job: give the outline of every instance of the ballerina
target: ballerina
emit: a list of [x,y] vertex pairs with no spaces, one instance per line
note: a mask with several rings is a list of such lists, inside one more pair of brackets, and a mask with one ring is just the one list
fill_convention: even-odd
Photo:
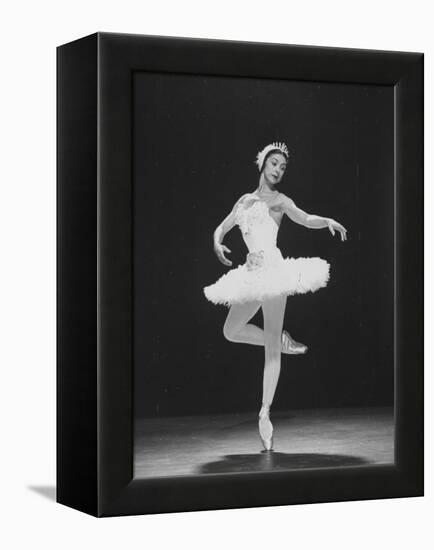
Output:
[[[265,360],[263,378],[262,403],[258,418],[259,436],[266,451],[273,450],[273,426],[270,419],[270,410],[280,375],[281,354],[305,354],[308,346],[295,341],[283,327],[287,296],[317,291],[328,284],[330,265],[322,258],[284,258],[276,244],[277,236],[282,219],[285,214],[294,222],[313,229],[328,228],[333,237],[337,231],[344,242],[347,238],[347,231],[342,225],[333,219],[307,213],[296,206],[293,200],[276,189],[284,175],[289,157],[288,149],[284,143],[275,142],[268,145],[257,154],[256,161],[260,174],[258,187],[254,192],[245,194],[238,199],[231,211],[214,231],[214,251],[220,262],[231,267],[233,262],[224,255],[231,252],[223,243],[224,237],[235,225],[239,226],[244,241],[249,251],[244,264],[230,270],[219,278],[214,284],[204,287],[203,291],[207,299],[215,304],[222,304],[230,307],[223,329],[224,337],[232,342],[263,346],[265,350]],[[262,306],[264,324],[263,329],[248,322]]]

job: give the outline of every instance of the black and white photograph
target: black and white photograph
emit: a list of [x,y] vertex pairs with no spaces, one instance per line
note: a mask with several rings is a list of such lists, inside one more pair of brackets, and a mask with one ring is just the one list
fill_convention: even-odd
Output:
[[24,0],[2,8],[1,164],[2,308],[2,520],[0,548],[58,550],[140,548],[164,550],[267,550],[276,547],[305,550],[404,550],[433,548],[434,477],[432,473],[434,432],[433,365],[434,217],[432,92],[434,43],[430,5],[427,1],[349,3],[342,0],[264,3],[254,0],[77,1],[73,3]]
[[144,478],[373,466],[394,463],[394,246],[394,91],[387,86],[135,72],[133,85],[134,327],[134,476]]

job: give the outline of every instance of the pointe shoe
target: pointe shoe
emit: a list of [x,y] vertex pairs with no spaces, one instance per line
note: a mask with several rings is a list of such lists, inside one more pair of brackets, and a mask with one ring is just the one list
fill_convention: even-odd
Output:
[[266,451],[271,451],[273,447],[273,426],[270,420],[269,415],[269,407],[264,405],[259,413],[259,433],[263,446]]
[[289,334],[286,330],[282,330],[282,352],[289,354],[302,354],[306,353],[307,349],[308,349],[306,345],[300,343],[295,341]]

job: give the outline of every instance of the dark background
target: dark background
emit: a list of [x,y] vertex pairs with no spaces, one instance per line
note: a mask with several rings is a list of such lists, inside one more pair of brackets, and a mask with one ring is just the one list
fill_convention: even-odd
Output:
[[[202,290],[228,270],[214,256],[211,235],[242,194],[255,191],[260,175],[254,162],[257,152],[272,141],[285,141],[292,157],[279,189],[307,212],[332,217],[348,229],[348,241],[342,243],[338,234],[333,238],[327,229],[312,231],[283,218],[277,242],[284,256],[321,256],[332,265],[329,285],[315,293],[288,297],[284,326],[297,339],[310,347],[306,356],[282,356],[282,371],[272,409],[382,405],[393,405],[393,271],[394,249],[393,166],[394,137],[392,87],[148,73],[139,73],[134,76],[134,299],[135,415],[140,416],[166,416],[259,410],[261,401],[264,348],[225,341],[222,330],[228,308],[207,301]],[[234,267],[245,262],[246,249],[237,226],[225,238]],[[262,326],[262,310],[250,321]]]

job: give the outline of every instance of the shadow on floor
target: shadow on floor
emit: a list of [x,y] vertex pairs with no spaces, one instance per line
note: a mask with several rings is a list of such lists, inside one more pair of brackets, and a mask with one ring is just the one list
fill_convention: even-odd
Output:
[[27,488],[32,491],[37,493],[44,497],[50,499],[48,500],[56,501],[56,487],[52,486],[28,486]]
[[222,460],[207,463],[201,466],[196,473],[205,474],[247,472],[258,472],[282,470],[291,470],[336,467],[346,467],[366,465],[371,463],[363,458],[341,455],[314,453],[292,453],[269,452],[264,451],[256,454],[243,454],[225,455]]

